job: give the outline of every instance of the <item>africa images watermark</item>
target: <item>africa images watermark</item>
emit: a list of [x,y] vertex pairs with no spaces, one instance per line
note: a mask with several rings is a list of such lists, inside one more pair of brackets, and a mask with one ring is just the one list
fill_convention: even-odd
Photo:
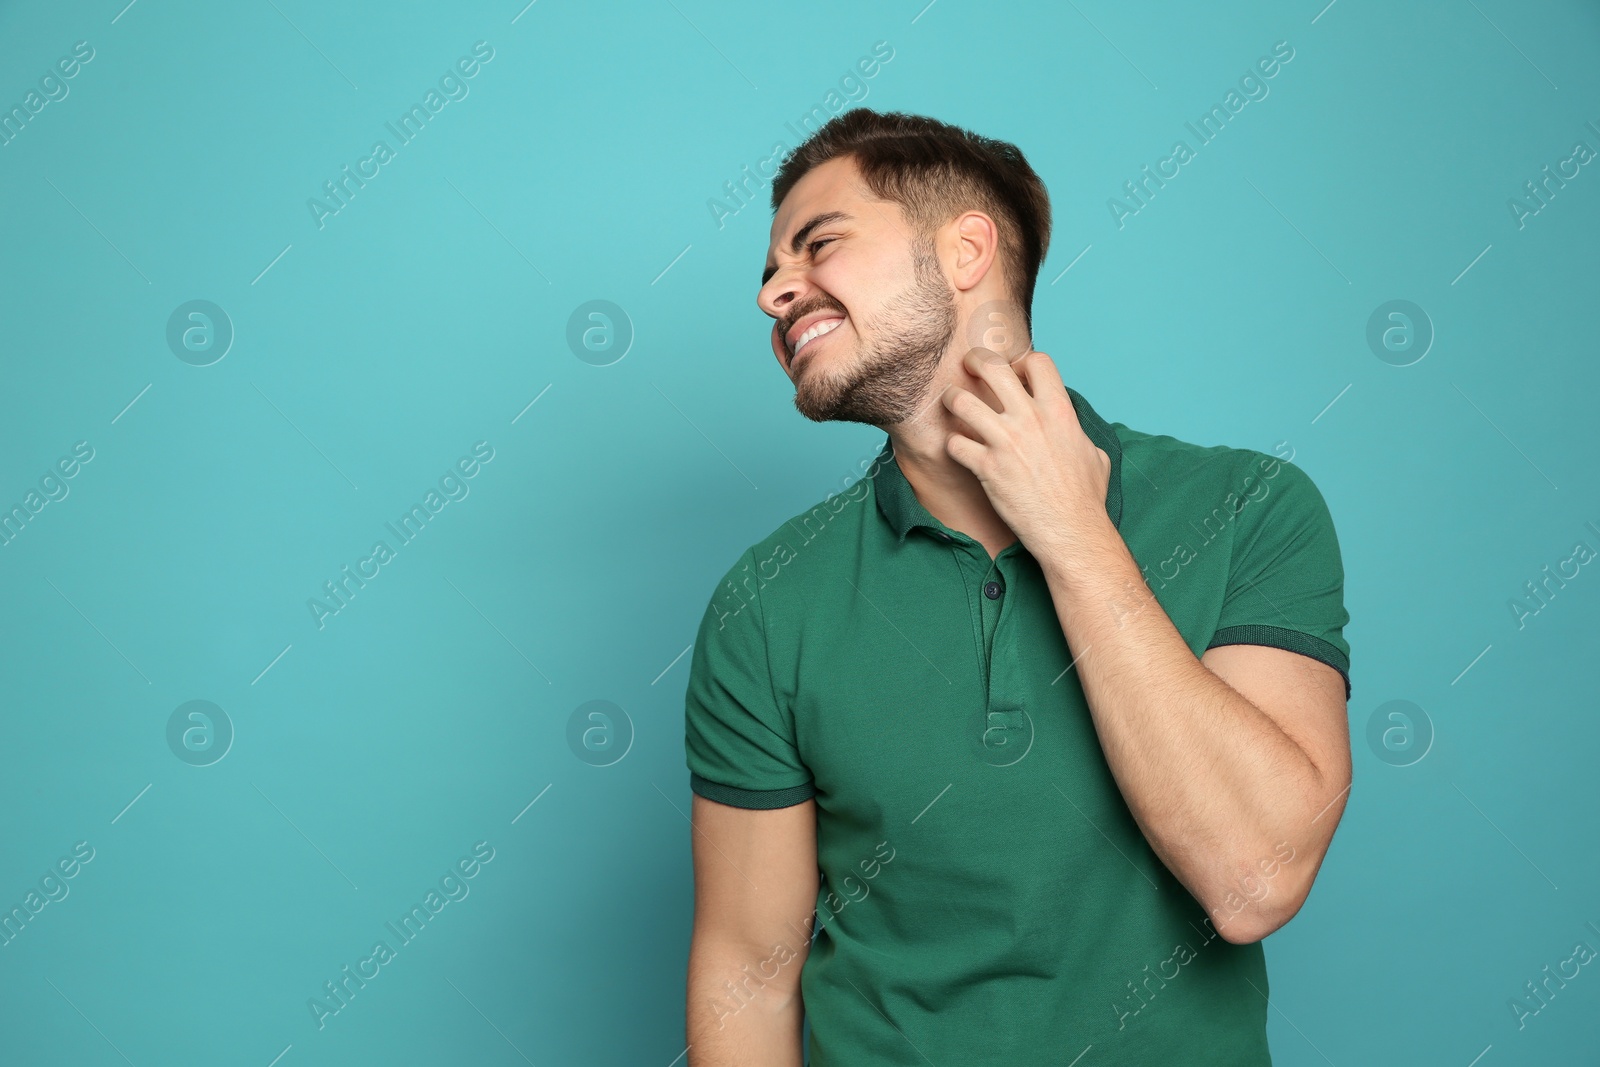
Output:
[[[758,991],[780,974],[782,968],[800,957],[798,952],[785,943],[774,943],[771,954],[757,964],[757,973],[751,973],[749,963],[740,966],[744,976],[737,985],[732,981],[724,981],[730,1006],[726,1003],[716,1002],[718,1029],[723,1029],[727,1020],[756,999]],[[859,896],[855,896],[849,886],[854,874],[841,877],[840,887],[847,893],[842,901],[829,888],[823,900],[830,912],[829,922],[851,902],[863,900],[871,893],[867,882],[877,877],[894,858],[897,851],[884,840],[874,847],[874,857],[859,861],[857,865],[862,873]],[[811,936],[805,939],[808,945],[828,926],[825,921],[815,926]],[[816,920],[817,912],[814,908],[807,921]],[[886,847],[890,848],[887,857],[881,851]],[[805,932],[791,924],[798,934]]]
[[438,88],[429,88],[420,103],[415,103],[394,122],[386,122],[385,126],[396,139],[397,147],[391,148],[386,140],[378,140],[373,144],[368,155],[358,160],[353,173],[349,164],[343,165],[338,179],[324,182],[325,201],[314,197],[307,199],[307,206],[318,230],[325,228],[325,220],[340,213],[368,181],[377,177],[382,167],[397,157],[397,148],[407,145],[420,134],[432,117],[440,113],[449,102],[465,100],[471,90],[467,82],[481,71],[481,65],[493,60],[495,53],[493,47],[481,40],[473,45],[471,57],[463,56],[438,79]]
[[[750,604],[755,602],[757,592],[779,576],[783,566],[798,558],[798,551],[786,541],[780,541],[773,548],[769,556],[756,564],[753,574],[749,563],[742,568],[743,578],[729,578],[713,598],[709,609],[717,613],[720,629],[726,627],[728,619],[736,617]],[[893,460],[892,451],[886,455],[880,448],[873,456],[858,463],[864,472],[851,483],[849,474],[841,477],[848,487],[842,492],[831,492],[801,518],[801,526],[795,526],[792,518],[788,524],[802,535],[801,547],[812,542],[823,532],[830,522],[852,504],[864,500],[873,489],[873,481],[884,462]]]
[[[1519,631],[1526,628],[1527,620],[1541,613],[1567,583],[1580,575],[1582,566],[1596,558],[1597,552],[1586,541],[1579,539],[1574,542],[1571,554],[1556,564],[1554,574],[1548,562],[1541,569],[1542,577],[1537,582],[1530,580],[1524,583],[1525,599],[1521,596],[1508,599],[1508,606]],[[1588,529],[1600,537],[1600,528],[1591,521],[1585,521]]]
[[486,841],[478,841],[473,846],[471,855],[461,859],[438,879],[438,889],[429,888],[420,904],[416,903],[396,921],[385,922],[385,926],[394,936],[396,944],[393,948],[385,938],[375,942],[368,956],[358,960],[353,971],[349,964],[343,965],[337,982],[331,980],[324,983],[324,993],[321,999],[315,996],[308,998],[307,1006],[319,1031],[325,1027],[327,1018],[339,1014],[366,984],[380,975],[383,967],[397,958],[399,949],[411,943],[448,904],[466,899],[470,892],[469,882],[495,857],[495,849]]
[[[1581,173],[1581,168],[1597,156],[1596,150],[1583,140],[1575,140],[1567,157],[1558,161],[1554,172],[1549,164],[1542,165],[1542,177],[1524,183],[1525,198],[1512,197],[1507,199],[1507,207],[1519,231],[1526,227],[1526,220],[1540,213],[1565,185]],[[1584,124],[1600,139],[1600,126],[1592,118]]]
[[0,111],[0,147],[8,146],[50,103],[63,101],[71,93],[68,81],[76,76],[96,55],[94,48],[86,39],[74,43],[72,56],[64,56],[57,60],[53,71],[47,70],[38,80],[38,90],[29,89],[19,104]]
[[[1261,874],[1248,874],[1239,882],[1243,894],[1230,890],[1223,902],[1228,905],[1226,917],[1221,917],[1222,907],[1210,909],[1219,919],[1208,918],[1203,920],[1210,929],[1200,947],[1204,948],[1219,936],[1219,931],[1252,902],[1259,903],[1270,895],[1272,879],[1280,873],[1283,867],[1295,859],[1296,851],[1288,841],[1281,841],[1274,846],[1274,855],[1258,860],[1256,865]],[[1112,1010],[1118,1021],[1118,1030],[1125,1029],[1129,1018],[1137,1016],[1154,1001],[1157,993],[1182,974],[1182,968],[1197,957],[1199,951],[1185,942],[1174,946],[1172,954],[1157,963],[1154,972],[1148,963],[1143,968],[1143,977],[1137,987],[1132,980],[1126,983],[1127,994],[1112,1003]],[[1166,973],[1165,966],[1171,966],[1171,973]]]
[[76,843],[70,856],[63,856],[39,880],[37,890],[30,888],[19,904],[0,912],[0,947],[8,946],[51,903],[64,900],[70,892],[68,881],[80,873],[82,867],[95,859],[95,849],[85,840]]
[[469,483],[495,455],[493,447],[485,440],[473,444],[472,456],[464,456],[438,480],[438,490],[429,488],[421,500],[396,520],[384,523],[397,542],[393,549],[384,539],[374,543],[369,555],[358,560],[353,573],[349,563],[342,566],[339,578],[324,583],[326,601],[313,597],[307,599],[307,606],[318,630],[324,630],[327,618],[339,614],[366,584],[382,573],[381,568],[397,558],[397,548],[409,544],[424,530],[431,519],[442,511],[449,502],[464,500],[470,493]]
[[0,547],[8,546],[49,503],[63,501],[70,492],[69,481],[81,471],[82,467],[94,459],[95,451],[87,440],[81,440],[72,446],[72,456],[63,456],[40,477],[38,489],[29,488],[20,503],[14,504],[8,509],[0,510]]
[[[1139,1014],[1150,1005],[1159,990],[1164,989],[1167,983],[1181,975],[1183,967],[1198,957],[1199,951],[1187,942],[1181,942],[1174,946],[1172,954],[1158,962],[1153,973],[1150,964],[1144,964],[1143,971],[1145,976],[1137,987],[1132,980],[1125,984],[1128,991],[1120,1003],[1114,1001],[1111,1006],[1112,1013],[1117,1017],[1119,1030],[1125,1029],[1128,1019]],[[1220,936],[1210,919],[1201,920],[1211,929],[1203,935],[1200,950],[1212,943]],[[1170,965],[1172,969],[1171,975],[1164,972],[1163,965]],[[1152,979],[1157,983],[1155,989],[1151,988]],[[1122,1005],[1137,1005],[1129,1008]]]
[[1154,172],[1148,163],[1142,166],[1143,177],[1125,182],[1123,189],[1127,201],[1114,197],[1108,198],[1107,207],[1118,230],[1123,229],[1127,218],[1138,214],[1167,182],[1181,174],[1181,167],[1196,158],[1197,148],[1210,144],[1245,107],[1249,102],[1265,100],[1270,91],[1267,82],[1295,57],[1295,51],[1285,39],[1274,44],[1271,55],[1259,57],[1254,67],[1239,78],[1237,91],[1230,88],[1220,104],[1215,104],[1195,122],[1184,123],[1198,143],[1194,149],[1184,140],[1175,141],[1168,156],[1156,161]]
[[[1568,981],[1575,979],[1582,973],[1582,968],[1596,958],[1597,952],[1585,939],[1576,942],[1570,955],[1556,965],[1557,969],[1553,974],[1548,963],[1541,968],[1544,976],[1536,985],[1532,979],[1524,984],[1525,995],[1508,998],[1507,1005],[1520,1030],[1525,1029],[1529,1018],[1539,1015],[1566,985]],[[1590,930],[1600,936],[1600,928],[1586,919],[1585,924]]]
[[707,199],[707,207],[718,230],[724,229],[726,220],[752,204],[764,202],[764,190],[770,185],[783,162],[807,137],[849,106],[863,102],[869,93],[868,81],[877,75],[894,57],[896,51],[885,39],[873,44],[871,54],[862,57],[838,79],[838,89],[828,88],[820,105],[814,105],[795,122],[785,122],[785,128],[794,139],[794,146],[783,140],[773,142],[768,156],[760,160],[753,171],[749,164],[742,165],[738,178],[723,182],[723,195]]
[[1200,551],[1220,537],[1230,523],[1250,505],[1266,499],[1272,488],[1267,482],[1279,474],[1283,463],[1291,461],[1295,451],[1285,439],[1273,447],[1279,458],[1262,455],[1252,466],[1252,471],[1243,478],[1237,491],[1233,490],[1197,524],[1191,519],[1189,525],[1200,536],[1198,547],[1193,547],[1186,541],[1176,543],[1167,557],[1155,564],[1157,573],[1152,578],[1149,565],[1140,564],[1147,591],[1140,591],[1132,581],[1108,606],[1121,630],[1130,618],[1136,618],[1158,600],[1145,593],[1155,594],[1182,575],[1184,567],[1198,558]]

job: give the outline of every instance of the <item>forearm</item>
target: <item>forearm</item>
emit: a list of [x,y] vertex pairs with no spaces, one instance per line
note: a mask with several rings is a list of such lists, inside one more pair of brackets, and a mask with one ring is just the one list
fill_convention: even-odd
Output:
[[1103,532],[1070,553],[1048,552],[1040,560],[1105,756],[1128,807],[1156,854],[1209,912],[1239,891],[1240,882],[1286,843],[1309,859],[1295,867],[1294,879],[1305,877],[1326,846],[1312,826],[1326,790],[1314,762],[1271,719],[1199,661],[1151,591],[1117,530],[1107,520]]
[[687,1067],[745,1067],[754,1063],[776,1067],[802,1067],[803,1005],[797,981],[804,955],[793,956],[782,966],[776,980],[764,980],[759,973],[763,954],[731,947],[704,944],[692,942],[688,972],[687,1038],[688,1046]]

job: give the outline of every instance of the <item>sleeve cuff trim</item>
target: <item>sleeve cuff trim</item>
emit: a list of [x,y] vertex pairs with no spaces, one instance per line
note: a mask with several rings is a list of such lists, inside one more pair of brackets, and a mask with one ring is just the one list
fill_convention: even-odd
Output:
[[1351,692],[1348,656],[1336,646],[1320,638],[1296,630],[1270,625],[1248,624],[1222,628],[1213,635],[1207,648],[1233,644],[1257,644],[1280,648],[1313,658],[1336,669],[1344,679],[1347,702]]
[[815,796],[815,784],[809,781],[795,786],[771,790],[753,790],[730,786],[711,781],[691,771],[691,788],[694,793],[716,802],[742,808],[768,810],[792,806]]

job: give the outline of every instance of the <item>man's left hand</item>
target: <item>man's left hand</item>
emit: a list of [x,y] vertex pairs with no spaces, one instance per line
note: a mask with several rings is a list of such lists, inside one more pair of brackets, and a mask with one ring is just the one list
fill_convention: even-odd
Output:
[[970,389],[953,384],[940,396],[944,406],[966,426],[948,437],[945,451],[979,478],[997,514],[1035,557],[1041,560],[1088,545],[1112,526],[1105,507],[1111,467],[1110,456],[1087,437],[1055,364],[1044,352],[1030,351],[1012,363],[989,349],[973,348],[962,359],[968,375],[987,385],[1002,407],[999,411]]

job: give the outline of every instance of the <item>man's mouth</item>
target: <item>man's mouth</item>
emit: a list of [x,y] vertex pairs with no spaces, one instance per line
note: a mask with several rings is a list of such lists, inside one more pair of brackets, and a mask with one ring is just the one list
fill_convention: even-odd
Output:
[[791,364],[797,358],[810,342],[831,332],[843,323],[842,318],[820,320],[809,328],[797,339],[791,360]]

